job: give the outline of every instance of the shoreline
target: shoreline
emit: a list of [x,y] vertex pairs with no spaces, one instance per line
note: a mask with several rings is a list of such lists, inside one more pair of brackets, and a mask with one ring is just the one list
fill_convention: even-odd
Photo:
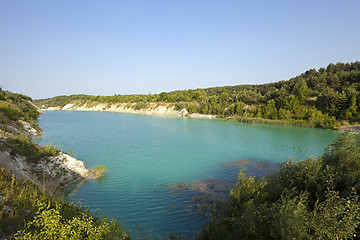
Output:
[[[81,106],[73,104],[68,104],[63,107],[58,106],[58,107],[41,108],[42,111],[65,111],[106,112],[122,113],[152,116],[165,117],[178,117],[198,119],[221,119],[229,121],[252,124],[261,124],[277,126],[288,126],[308,128],[320,128],[329,130],[342,131],[350,131],[348,130],[342,130],[345,126],[337,126],[335,129],[319,127],[314,125],[310,122],[303,120],[280,120],[268,119],[249,117],[237,116],[223,117],[219,117],[215,115],[209,115],[197,113],[189,113],[185,108],[179,111],[174,109],[174,106],[170,106],[170,104],[164,104],[159,107],[158,104],[152,103],[150,107],[137,110],[133,108],[134,103],[122,103],[114,105],[121,105],[121,107],[106,107],[107,104],[95,105],[91,107],[87,107],[86,104],[81,105]],[[168,107],[167,111],[163,111],[164,107]],[[359,126],[359,133],[360,131],[360,124]]]
[[347,132],[351,132],[360,133],[360,125],[347,125],[349,126],[344,126],[340,127],[340,131]]
[[203,114],[197,113],[190,113],[184,108],[180,110],[177,110],[175,105],[171,103],[148,103],[144,104],[134,103],[111,103],[89,102],[85,103],[74,101],[76,102],[69,103],[62,107],[60,106],[44,108],[42,105],[40,109],[42,111],[60,110],[75,111],[112,112],[155,116],[176,117],[180,117],[200,119],[209,119],[220,118],[229,121],[233,121],[254,124],[261,124],[281,126],[290,126],[310,128],[319,128],[339,131],[351,131],[360,133],[360,125],[341,126],[339,122],[333,128],[328,128],[315,125],[315,123],[304,120],[288,119],[284,120],[272,119],[267,119],[251,117],[237,116],[220,117],[216,115]]

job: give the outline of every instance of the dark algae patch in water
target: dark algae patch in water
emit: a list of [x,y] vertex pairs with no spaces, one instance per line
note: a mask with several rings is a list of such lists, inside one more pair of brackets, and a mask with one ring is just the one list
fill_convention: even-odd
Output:
[[251,176],[256,176],[260,177],[265,176],[268,174],[270,174],[279,170],[281,165],[280,163],[275,163],[268,160],[258,160],[254,158],[249,158],[251,159],[244,159],[236,160],[229,162],[227,162],[223,163],[223,166],[230,167],[234,169],[240,171],[238,170],[244,169],[245,173]]
[[246,166],[250,164],[248,163],[252,162],[250,161],[255,159],[239,159],[241,160],[236,160],[231,162],[227,162],[223,164],[226,166]]
[[[203,216],[207,219],[213,218],[214,214],[218,215],[225,204],[227,203],[230,190],[236,186],[237,179],[238,175],[233,175],[233,177],[229,179],[211,178],[207,178],[202,180],[188,181],[183,181],[169,185],[163,185],[163,187],[169,191],[172,197],[175,197],[184,194],[188,195],[190,202],[186,210],[191,214],[199,214]],[[263,177],[279,170],[281,165],[280,163],[273,163],[269,161],[260,161],[254,158],[243,159],[222,163],[224,174],[232,174],[234,171],[238,173],[241,169],[250,176]],[[174,205],[168,205],[168,211],[171,211],[174,207]]]

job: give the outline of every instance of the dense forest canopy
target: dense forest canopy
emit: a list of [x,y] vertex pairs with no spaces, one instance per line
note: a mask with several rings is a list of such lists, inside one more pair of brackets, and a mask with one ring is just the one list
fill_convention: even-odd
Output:
[[159,102],[174,103],[178,110],[186,108],[189,113],[213,114],[222,117],[232,116],[237,117],[291,121],[295,124],[313,127],[336,128],[339,124],[360,122],[360,114],[358,110],[360,103],[360,61],[351,63],[344,63],[330,64],[325,68],[311,69],[290,80],[258,85],[243,85],[207,88],[203,89],[163,92],[159,94],[135,95],[96,96],[84,95],[58,96],[53,98],[34,100],[39,107],[63,106],[73,101],[110,103],[126,103],[130,102],[141,103],[145,107],[148,102]]

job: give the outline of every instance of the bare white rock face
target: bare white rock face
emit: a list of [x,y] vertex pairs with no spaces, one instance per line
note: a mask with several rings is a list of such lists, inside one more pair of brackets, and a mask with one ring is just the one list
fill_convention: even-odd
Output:
[[14,174],[17,179],[29,180],[41,188],[45,188],[46,192],[54,193],[59,191],[68,185],[80,180],[87,180],[90,176],[90,172],[85,166],[84,162],[60,152],[59,155],[52,157],[45,157],[39,160],[36,164],[27,162],[25,157],[17,155],[13,155],[8,151],[0,151],[0,168],[4,168],[9,170]]
[[138,109],[136,107],[136,103],[111,103],[113,104],[94,102],[88,103],[70,103],[61,108],[60,106],[54,107],[45,108],[42,110],[61,110],[84,111],[100,111],[113,112],[126,113],[146,115],[169,116],[185,117],[198,118],[215,118],[215,115],[208,115],[196,113],[191,114],[184,108],[180,110],[176,110],[174,104],[164,103],[148,103],[145,107]]
[[85,166],[84,162],[78,160],[66,154],[62,153],[61,152],[58,156],[45,158],[42,160],[37,164],[37,168],[38,168],[49,175],[53,177],[60,177],[64,179],[72,177],[74,175],[79,175],[84,178],[85,178],[89,175],[89,171],[85,168]]
[[22,120],[19,120],[23,126],[26,132],[27,132],[32,135],[34,135],[38,134],[38,131],[31,126],[30,123],[27,122]]

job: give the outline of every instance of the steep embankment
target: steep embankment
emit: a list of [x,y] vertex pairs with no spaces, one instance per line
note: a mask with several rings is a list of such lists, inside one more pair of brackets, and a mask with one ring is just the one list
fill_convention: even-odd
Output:
[[[84,163],[64,153],[60,152],[55,156],[44,156],[37,162],[29,162],[27,157],[16,153],[11,147],[5,148],[2,147],[0,154],[0,168],[4,168],[11,171],[16,177],[16,179],[25,180],[29,180],[42,189],[49,193],[55,193],[62,189],[66,186],[82,179],[86,179],[89,175],[89,170],[85,168]],[[4,139],[1,139],[1,145],[8,145]]]
[[50,193],[54,193],[60,190],[64,187],[76,181],[87,178],[91,175],[88,169],[86,169],[84,163],[66,154],[60,152],[58,148],[50,145],[42,147],[32,142],[30,138],[42,132],[37,123],[37,118],[42,111],[35,106],[28,97],[18,94],[14,94],[0,89],[0,168],[4,168],[11,171],[17,179],[29,180]]
[[195,113],[190,114],[185,108],[177,111],[175,104],[167,103],[148,103],[144,104],[132,103],[106,103],[96,102],[90,101],[85,103],[77,101],[73,101],[62,107],[60,106],[46,108],[46,104],[41,106],[42,110],[62,110],[85,111],[102,111],[113,112],[126,113],[147,115],[170,116],[188,117],[199,118],[215,118],[215,115],[210,115]]

